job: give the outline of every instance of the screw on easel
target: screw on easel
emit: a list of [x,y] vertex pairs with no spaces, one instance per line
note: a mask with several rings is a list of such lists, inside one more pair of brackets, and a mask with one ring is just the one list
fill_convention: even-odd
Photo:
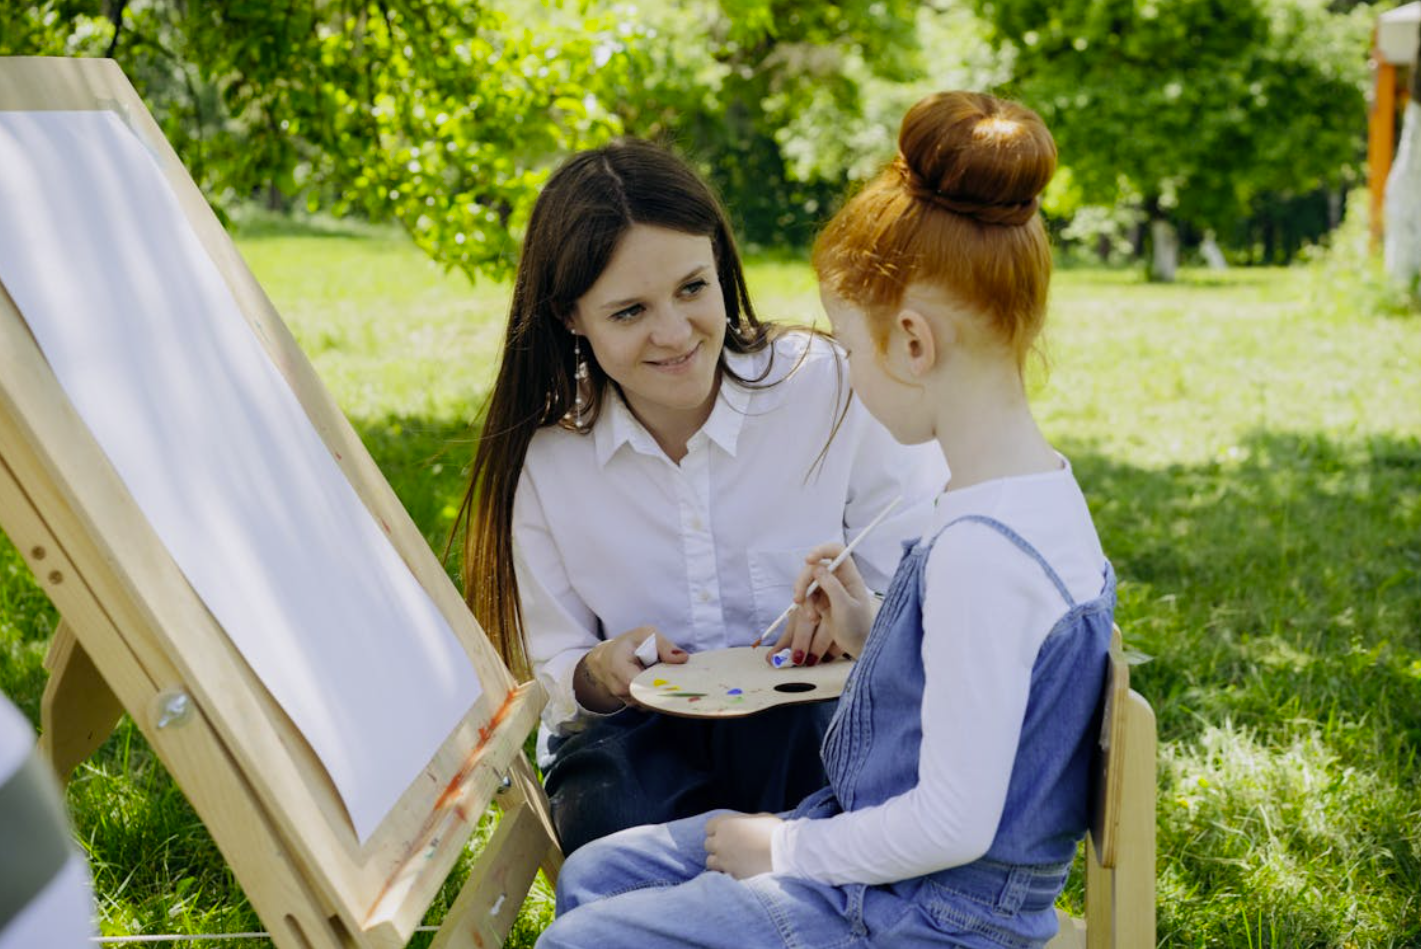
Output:
[[499,787],[497,788],[496,793],[501,795],[506,793],[512,786],[512,781],[510,775],[504,772],[500,777]]
[[171,726],[180,726],[190,721],[193,715],[193,703],[189,695],[179,687],[158,692],[153,701],[153,711],[156,728],[161,729]]

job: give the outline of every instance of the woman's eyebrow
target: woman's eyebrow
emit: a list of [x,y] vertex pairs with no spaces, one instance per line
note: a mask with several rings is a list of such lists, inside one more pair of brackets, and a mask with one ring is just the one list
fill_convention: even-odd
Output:
[[[606,302],[600,305],[599,309],[606,310],[618,310],[642,302],[643,297],[632,297],[619,300]],[[709,270],[711,265],[702,263],[698,265],[674,283],[679,286]]]

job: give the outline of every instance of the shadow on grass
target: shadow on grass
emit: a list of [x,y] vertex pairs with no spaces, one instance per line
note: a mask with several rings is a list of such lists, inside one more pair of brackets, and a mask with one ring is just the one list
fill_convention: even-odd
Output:
[[1149,471],[1118,464],[1083,445],[1063,445],[1092,503],[1103,542],[1121,577],[1119,620],[1128,643],[1155,658],[1133,670],[1133,684],[1156,708],[1160,732],[1159,857],[1160,946],[1409,946],[1421,943],[1421,835],[1415,830],[1421,799],[1415,764],[1421,747],[1421,441],[1388,437],[1342,442],[1315,435],[1257,432],[1240,442],[1235,456],[1216,464]]
[[1161,734],[1166,740],[1194,735],[1204,723],[1229,718],[1262,726],[1300,716],[1351,722],[1369,721],[1414,754],[1421,745],[1421,440],[1384,437],[1344,443],[1321,436],[1257,432],[1241,441],[1234,458],[1202,466],[1147,471],[1114,463],[1083,446],[1063,445],[1092,503],[1103,542],[1122,580],[1121,624],[1129,641],[1157,659],[1137,669],[1137,680],[1160,713]]
[[[1241,442],[1235,456],[1205,465],[1146,469],[1120,464],[1084,443],[1062,443],[1090,500],[1103,541],[1122,581],[1119,620],[1129,644],[1155,658],[1134,670],[1134,683],[1158,711],[1162,763],[1209,742],[1223,728],[1242,728],[1271,761],[1296,742],[1301,728],[1342,771],[1387,790],[1385,811],[1367,814],[1374,852],[1365,881],[1327,852],[1302,855],[1312,875],[1338,891],[1335,902],[1365,906],[1381,890],[1387,906],[1407,905],[1421,889],[1421,846],[1413,829],[1421,803],[1414,763],[1421,748],[1421,440],[1386,436],[1344,441],[1318,435],[1257,432]],[[78,776],[69,793],[80,835],[89,846],[106,912],[132,931],[163,932],[176,905],[229,931],[257,925],[211,841],[139,734],[126,722]],[[1198,945],[1204,933],[1217,945],[1342,945],[1349,937],[1347,916],[1334,906],[1304,911],[1290,889],[1220,872],[1227,848],[1169,808],[1180,793],[1165,769],[1161,776],[1161,934],[1165,945]],[[465,488],[475,433],[461,423],[390,417],[355,422],[361,437],[437,555],[442,552]],[[0,550],[0,686],[36,721],[45,674],[40,664],[55,615],[8,541]],[[1213,821],[1216,830],[1247,818],[1225,809]],[[1253,844],[1245,840],[1228,866],[1246,863]],[[180,876],[200,881],[175,893]],[[1189,899],[1166,899],[1176,889]]]

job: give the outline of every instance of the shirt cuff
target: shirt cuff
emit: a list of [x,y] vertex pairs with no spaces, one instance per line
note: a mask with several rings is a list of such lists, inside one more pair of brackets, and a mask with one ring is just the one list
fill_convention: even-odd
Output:
[[790,855],[793,845],[793,838],[801,819],[783,821],[773,829],[771,839],[771,872],[778,875],[795,875],[791,872],[792,864]]

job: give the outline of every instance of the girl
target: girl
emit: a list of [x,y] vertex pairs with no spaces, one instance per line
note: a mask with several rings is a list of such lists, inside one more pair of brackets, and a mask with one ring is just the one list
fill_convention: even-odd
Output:
[[1051,260],[1037,199],[1055,169],[1056,147],[1040,119],[1028,109],[983,95],[956,92],[934,95],[913,106],[901,124],[898,159],[831,221],[815,246],[814,263],[835,335],[848,350],[852,384],[865,405],[903,443],[936,442],[951,466],[951,480],[899,566],[881,609],[848,562],[831,576],[817,563],[842,545],[813,549],[796,587],[800,599],[813,578],[821,584],[788,642],[832,642],[859,657],[822,748],[829,785],[783,816],[718,813],[618,834],[570,858],[558,882],[559,919],[543,934],[539,947],[950,946],[1026,948],[1043,945],[1057,929],[1053,906],[1087,822],[1087,783],[1114,607],[1114,582],[1071,468],[1040,434],[1024,398],[1023,365],[1043,322]]
[[855,554],[869,585],[884,589],[906,538],[947,477],[936,451],[901,447],[849,394],[842,353],[824,338],[802,332],[774,334],[753,312],[729,223],[708,187],[672,152],[644,141],[627,140],[573,156],[552,175],[534,206],[520,259],[501,367],[489,403],[461,519],[470,518],[462,563],[467,601],[514,670],[535,675],[548,692],[538,751],[564,851],[631,825],[690,816],[711,808],[782,811],[825,783],[817,751],[833,705],[794,706],[741,720],[714,722],[672,718],[629,706],[629,681],[644,668],[634,652],[652,635],[662,662],[685,662],[688,651],[750,644],[790,600],[802,556],[821,538],[857,531],[897,494],[907,501]]

